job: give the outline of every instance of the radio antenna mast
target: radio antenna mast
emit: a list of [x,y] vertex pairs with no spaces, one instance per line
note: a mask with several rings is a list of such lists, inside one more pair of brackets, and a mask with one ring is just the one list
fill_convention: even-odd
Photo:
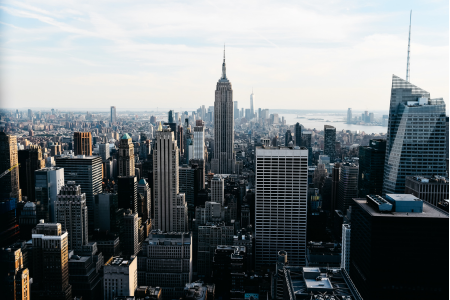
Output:
[[408,45],[407,62],[406,79],[407,82],[411,81],[410,80],[410,47],[411,29],[411,25],[412,11],[411,9],[410,16],[410,21],[409,32]]

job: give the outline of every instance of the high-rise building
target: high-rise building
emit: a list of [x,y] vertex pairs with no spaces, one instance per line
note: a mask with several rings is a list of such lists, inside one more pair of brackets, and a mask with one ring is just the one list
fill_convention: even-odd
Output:
[[95,228],[101,231],[106,231],[116,233],[118,234],[120,231],[120,227],[125,209],[119,208],[118,201],[118,197],[117,193],[101,193],[96,195],[95,194],[96,211]]
[[[18,157],[17,140],[16,136],[8,135],[4,132],[0,132],[0,172],[3,172],[9,169],[18,164]],[[21,193],[19,181],[19,170],[16,166],[7,174],[0,178],[0,199],[14,198],[18,201],[21,201]]]
[[420,175],[427,176],[437,175],[445,176],[446,170],[446,147],[449,142],[446,136],[446,112],[445,103],[442,98],[430,99],[430,93],[398,77],[393,74],[386,148],[386,156],[385,160],[383,193],[404,193],[406,176]]
[[17,204],[20,204],[22,202],[16,203],[16,199],[8,199],[4,200],[0,200],[0,229],[1,227],[0,236],[0,247],[4,247],[15,242],[19,239],[20,235],[19,227],[18,225],[18,221],[16,217],[16,212]]
[[74,140],[73,138],[74,144],[74,151],[75,155],[79,155],[92,156],[92,137],[90,132],[74,132]]
[[55,202],[57,201],[58,195],[61,189],[64,185],[64,168],[58,167],[49,167],[34,171],[35,175],[34,174],[35,182],[34,187],[35,193],[36,213],[37,221],[42,219],[48,222],[52,222],[52,223],[56,221],[56,209]]
[[288,147],[290,142],[292,142],[292,134],[290,130],[287,130],[285,134],[285,146]]
[[235,165],[234,140],[234,129],[233,106],[233,93],[232,86],[226,75],[225,52],[222,67],[222,75],[217,84],[215,93],[214,114],[214,154],[211,163],[211,172],[218,174],[231,174],[235,173]]
[[260,267],[264,264],[268,264],[276,259],[278,251],[285,250],[292,254],[290,261],[296,264],[304,265],[306,252],[306,236],[308,169],[308,151],[304,148],[296,149],[282,148],[256,147],[255,195],[255,215],[256,268]]
[[302,131],[301,135],[302,137],[302,144],[301,146],[305,147],[308,151],[308,165],[312,165],[313,158],[312,145],[312,132],[310,131]]
[[68,181],[74,181],[81,186],[81,192],[86,194],[86,202],[88,209],[88,228],[90,232],[95,228],[94,224],[95,216],[95,195],[102,192],[102,159],[98,156],[83,156],[85,157],[62,154],[64,155],[55,158],[56,166],[64,168],[64,181],[66,185]]
[[422,176],[410,176],[406,177],[405,188],[405,194],[412,194],[420,199],[436,206],[438,206],[438,203],[449,199],[449,178],[442,176],[436,176],[438,175],[426,177]]
[[369,140],[369,146],[360,146],[359,151],[359,174],[358,183],[359,197],[364,197],[370,194],[381,194],[383,186],[384,165],[386,150],[386,140],[379,139]]
[[23,150],[18,150],[19,174],[19,179],[22,196],[26,196],[28,201],[35,201],[35,193],[34,186],[35,180],[34,175],[34,171],[41,169],[45,167],[45,160],[43,159],[41,147],[39,146],[31,145],[29,149]]
[[193,278],[192,252],[192,246],[193,242],[191,233],[179,233],[173,232],[169,233],[165,233],[155,230],[150,233],[148,239],[143,243],[142,252],[138,257],[138,282],[139,286],[158,286],[162,288],[162,293],[165,299],[179,299],[183,294],[183,290],[186,283],[191,283]]
[[347,124],[351,124],[352,122],[352,109],[350,108],[348,108],[347,115]]
[[358,180],[359,168],[356,164],[350,163],[344,163],[340,165],[339,178],[339,184],[337,200],[337,207],[344,215],[351,204],[353,199],[358,197]]
[[255,113],[254,106],[254,101],[255,97],[253,92],[253,88],[252,90],[252,94],[250,96],[250,118],[253,118],[254,116],[254,111]]
[[128,209],[132,210],[132,212],[137,213],[137,204],[138,200],[137,189],[137,184],[138,182],[136,176],[118,176],[117,180],[118,188],[118,202],[119,208]]
[[225,198],[224,187],[224,178],[220,175],[214,175],[214,176],[211,180],[211,201],[214,202],[220,203],[224,205]]
[[119,176],[135,176],[135,169],[134,146],[131,137],[126,132],[122,137],[120,141],[119,148],[119,155],[118,162]]
[[330,158],[330,162],[334,162],[335,161],[335,157],[336,151],[335,152],[336,134],[336,128],[330,125],[324,125],[324,154],[329,156]]
[[42,219],[33,230],[32,234],[33,256],[33,265],[32,269],[33,287],[31,291],[33,299],[49,299],[68,300],[72,299],[72,289],[69,283],[69,272],[68,263],[69,257],[68,232],[62,230],[61,224],[57,223],[45,223]]
[[184,194],[179,194],[179,157],[178,148],[173,133],[170,129],[164,128],[160,125],[159,129],[156,133],[156,139],[153,152],[153,190],[155,221],[153,228],[169,232],[184,232],[188,230],[188,210]]
[[[449,250],[448,238],[449,234],[449,217],[448,213],[422,201],[413,195],[401,194],[387,194],[385,197],[370,195],[363,199],[354,199],[352,206],[351,222],[350,263],[350,272],[352,280],[365,300],[380,299],[448,299],[449,295],[448,287],[449,275],[449,258],[447,254]],[[428,253],[426,260],[423,264],[413,263],[416,259]],[[432,276],[423,276],[424,273],[433,274]],[[381,256],[380,253],[389,253]]]
[[81,250],[83,245],[88,244],[88,210],[86,204],[86,196],[83,192],[82,194],[80,185],[76,185],[74,181],[69,181],[66,185],[62,187],[55,203],[56,218],[56,223],[60,223],[63,231],[68,231],[68,241],[70,250]]
[[195,210],[195,199],[198,193],[201,188],[200,176],[201,170],[196,166],[183,165],[179,167],[179,192],[185,194],[185,200],[187,204],[189,217],[189,221],[194,220]]
[[26,257],[24,265],[24,258],[27,254],[22,252],[22,248],[11,247],[9,244],[8,247],[0,249],[0,291],[2,292],[2,296],[6,299],[21,300],[30,300],[30,281],[29,270],[27,267]]
[[239,118],[239,114],[238,101],[234,101],[234,117],[235,119]]
[[104,269],[103,286],[103,300],[113,300],[117,297],[126,296],[134,296],[135,291],[138,286],[137,271],[137,257],[133,256],[115,256],[105,263]]
[[117,121],[116,116],[116,108],[115,106],[111,106],[110,111],[110,121],[111,123],[115,123]]
[[99,144],[99,153],[102,158],[103,161],[105,161],[109,159],[110,155],[110,148],[108,143],[101,143],[103,144]]
[[295,146],[303,146],[302,143],[302,125],[297,122],[295,125],[295,133],[294,131],[295,139]]
[[137,213],[133,213],[129,208],[125,213],[123,217],[121,228],[120,238],[122,249],[122,253],[127,256],[132,255],[136,255],[140,250],[138,231],[139,231],[139,218]]
[[143,197],[141,201],[139,201],[140,197],[138,197],[138,207],[137,211],[140,218],[141,217],[144,223],[145,222],[151,218],[152,203],[151,194],[151,190],[147,182],[143,177],[138,183],[137,188],[138,195],[142,195]]
[[332,174],[332,180],[331,191],[330,208],[331,216],[333,216],[336,209],[338,209],[339,186],[340,172],[340,165],[341,164],[337,163],[333,165]]
[[342,227],[342,244],[341,265],[341,269],[345,269],[348,274],[350,271],[350,250],[351,232],[351,228],[350,224],[343,224]]
[[194,128],[194,144],[193,159],[200,159],[204,160],[205,159],[204,155],[205,149],[205,134],[203,122],[202,120],[198,120],[196,121],[196,125]]

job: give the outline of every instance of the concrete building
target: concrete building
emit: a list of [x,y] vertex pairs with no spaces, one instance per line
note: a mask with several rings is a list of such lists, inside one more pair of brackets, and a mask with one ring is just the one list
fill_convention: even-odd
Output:
[[139,285],[152,286],[157,286],[162,288],[162,294],[165,299],[178,299],[182,297],[184,288],[186,283],[191,283],[193,275],[192,262],[192,235],[189,233],[164,233],[160,231],[152,231],[144,242],[142,250],[138,257],[138,281]]
[[278,251],[285,250],[292,254],[291,259],[292,263],[304,265],[306,252],[306,234],[308,171],[308,151],[303,147],[299,149],[256,147],[255,198],[255,238],[256,248],[255,259],[257,268],[276,259]]
[[235,173],[235,164],[234,141],[234,129],[233,106],[233,93],[232,86],[226,75],[225,52],[222,67],[222,75],[216,86],[214,109],[214,153],[213,158],[211,161],[211,172],[218,174],[231,174]]
[[221,203],[223,207],[225,201],[224,194],[224,178],[220,175],[214,175],[214,176],[211,181],[211,200],[212,202]]
[[121,245],[123,255],[129,256],[130,255],[136,255],[140,251],[139,236],[139,218],[137,213],[133,213],[131,210],[127,210],[124,214],[122,221],[121,231],[120,235]]
[[211,276],[214,253],[215,249],[220,245],[232,245],[234,237],[234,225],[227,225],[223,222],[207,222],[206,224],[198,227],[198,241],[197,260],[197,273],[199,278],[210,278]]
[[122,137],[120,141],[119,148],[119,153],[118,164],[119,176],[135,176],[135,165],[134,146],[132,142],[131,136],[129,134],[125,133]]
[[393,74],[389,115],[389,122],[387,134],[386,153],[384,172],[384,179],[383,194],[394,193],[403,193],[405,189],[405,183],[406,177],[415,175],[428,176],[437,175],[446,177],[446,150],[449,142],[446,136],[446,107],[443,98],[430,99],[430,93],[398,77]]
[[[17,137],[12,135],[8,135],[4,132],[0,132],[0,167],[3,172],[18,164],[18,158]],[[0,186],[2,187],[0,190],[0,199],[15,198],[17,202],[22,200],[19,179],[19,169],[16,167],[7,174],[0,178]]]
[[[449,218],[448,213],[426,202],[422,201],[413,195],[401,194],[387,194],[385,198],[375,195],[369,195],[364,199],[354,199],[352,206],[350,273],[354,283],[365,300],[380,299],[447,299],[449,294],[448,288],[449,274],[448,242],[449,230],[448,224]],[[417,258],[422,256],[427,252],[426,264],[414,263]],[[422,276],[426,273],[434,275],[430,276]]]
[[68,232],[62,230],[61,224],[57,223],[46,223],[40,219],[40,223],[32,230],[33,260],[32,275],[33,279],[32,298],[37,299],[47,299],[72,300],[72,288],[69,282],[69,268],[68,264],[69,256]]
[[438,203],[449,199],[449,182],[448,177],[440,176],[410,176],[406,177],[405,186],[405,194],[412,194],[420,199],[436,206],[438,205]]
[[91,132],[74,132],[74,140],[73,138],[74,146],[74,151],[75,155],[81,155],[92,156],[92,139]]
[[35,171],[34,179],[35,179],[34,187],[35,191],[36,214],[37,220],[43,219],[48,222],[56,222],[56,207],[55,202],[56,202],[61,189],[64,185],[64,168],[58,167],[48,167],[50,168],[45,168]]
[[133,296],[138,285],[137,280],[137,257],[133,256],[114,256],[107,262],[105,264],[103,272],[103,295],[104,300],[113,300],[117,297],[122,296]]
[[179,194],[179,156],[177,144],[174,138],[173,132],[168,129],[163,129],[161,125],[159,129],[156,133],[156,139],[153,152],[153,190],[155,221],[153,228],[171,232],[184,232],[188,230],[188,209],[184,194]]
[[66,185],[62,187],[55,203],[56,223],[61,224],[62,230],[68,232],[68,245],[70,250],[79,250],[88,243],[88,210],[86,204],[86,196],[83,192],[82,194],[80,185],[76,185],[74,181],[69,181]]
[[88,227],[91,232],[94,228],[95,212],[95,195],[102,192],[102,159],[97,156],[83,156],[85,155],[75,156],[69,152],[67,153],[55,158],[56,167],[64,168],[64,181],[66,185],[68,181],[74,181],[81,186],[81,191],[86,194],[86,201],[88,209]]

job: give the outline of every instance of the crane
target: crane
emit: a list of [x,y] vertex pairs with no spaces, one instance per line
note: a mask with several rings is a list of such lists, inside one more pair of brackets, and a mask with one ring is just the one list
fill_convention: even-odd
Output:
[[6,175],[12,170],[21,164],[18,164],[20,163],[16,164],[2,173],[0,174],[0,178],[1,178]]

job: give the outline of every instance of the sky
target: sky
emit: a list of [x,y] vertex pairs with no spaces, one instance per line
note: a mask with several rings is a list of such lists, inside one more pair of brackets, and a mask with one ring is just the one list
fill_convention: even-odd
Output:
[[9,1],[0,1],[0,107],[17,109],[32,108],[53,108],[106,109],[114,104],[118,111],[126,109],[188,109],[213,105],[216,84],[221,74],[224,43],[226,47],[227,75],[233,86],[233,100],[239,102],[239,107],[248,108],[252,89],[255,96],[255,108],[284,109],[321,109],[388,110],[392,75],[406,78],[406,67],[410,10],[413,9],[411,39],[410,82],[430,92],[432,97],[442,97],[448,105],[449,91],[449,1],[429,0],[424,1],[346,0],[302,1],[297,0],[221,1],[179,1],[51,0]]

